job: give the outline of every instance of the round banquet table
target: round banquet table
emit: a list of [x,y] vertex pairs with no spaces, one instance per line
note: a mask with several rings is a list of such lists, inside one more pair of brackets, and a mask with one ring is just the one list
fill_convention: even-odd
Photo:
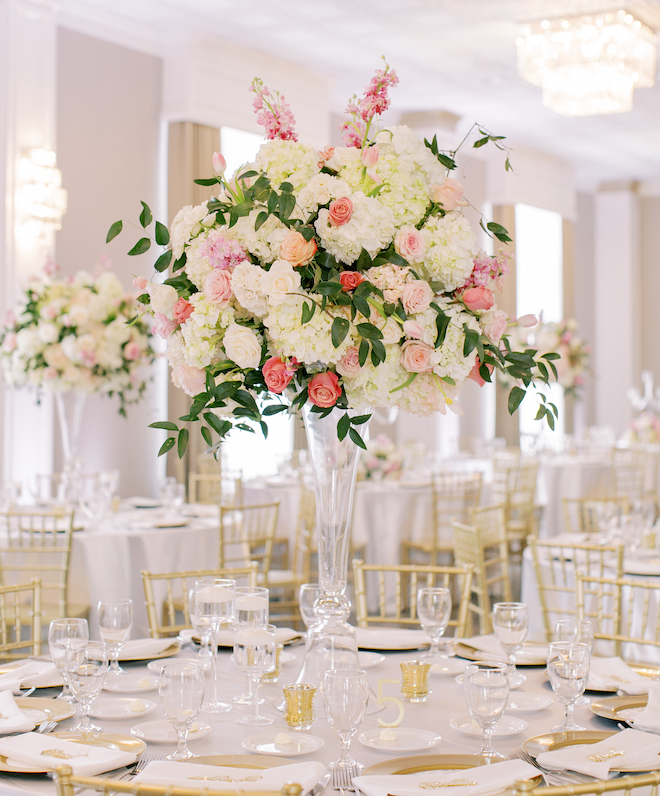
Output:
[[[405,703],[405,713],[401,727],[432,730],[442,736],[441,743],[425,751],[396,753],[379,751],[362,746],[355,737],[351,748],[354,759],[367,766],[395,757],[429,753],[478,753],[481,739],[463,735],[450,726],[451,719],[468,713],[461,686],[451,677],[431,674],[431,693],[426,703],[418,704]],[[249,709],[240,707],[227,714],[201,714],[199,721],[211,724],[212,732],[206,736],[188,743],[194,755],[249,754],[241,745],[243,739],[258,733],[288,731],[281,715],[272,705],[281,697],[283,684],[294,681],[302,658],[303,646],[284,647],[296,655],[296,660],[285,665],[278,683],[262,686],[260,693],[267,700],[261,709],[264,714],[274,718],[274,723],[265,727],[251,727],[235,723],[235,718]],[[563,709],[556,699],[549,708],[530,714],[504,714],[528,721],[529,726],[517,735],[494,739],[494,747],[506,756],[519,750],[522,742],[534,736],[548,732],[563,719]],[[14,775],[0,772],[0,794],[38,794],[42,796],[54,796],[54,785],[43,775]],[[338,758],[340,750],[339,740],[325,719],[317,719],[309,732],[324,739],[324,747],[313,753],[295,758],[296,761],[317,760],[326,764]],[[377,693],[379,679],[400,679],[400,661],[414,657],[414,653],[386,652],[386,661],[368,670],[370,686]],[[229,659],[229,650],[220,654],[220,670],[223,674],[218,696],[226,701],[243,690],[244,675],[235,670]],[[139,719],[112,721],[92,719],[107,732],[128,734],[132,726],[143,722],[165,718],[159,706],[153,713]],[[616,730],[616,723],[594,716],[587,706],[577,705],[573,719],[590,730]],[[524,667],[529,681],[519,690],[553,695],[542,667]],[[392,722],[397,716],[397,706],[387,705],[383,712],[367,716],[360,731],[378,727],[378,718]],[[149,743],[145,754],[167,755],[176,749],[174,745]],[[384,695],[401,697],[397,684],[384,684]],[[148,673],[144,665],[122,663],[122,667],[136,673]],[[187,658],[195,654],[187,645],[173,660]],[[45,689],[35,692],[35,696],[55,696],[60,689]],[[60,723],[58,731],[63,731],[75,725],[73,718]],[[145,691],[144,698],[159,702],[158,691]],[[328,786],[326,793],[334,793]]]

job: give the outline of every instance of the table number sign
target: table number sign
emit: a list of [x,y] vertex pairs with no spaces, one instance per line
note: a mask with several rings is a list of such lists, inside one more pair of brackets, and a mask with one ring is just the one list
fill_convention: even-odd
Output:
[[391,722],[387,722],[379,718],[378,720],[378,724],[383,727],[397,727],[403,720],[405,709],[403,702],[396,697],[383,695],[383,686],[386,684],[395,684],[400,687],[401,683],[400,679],[378,679],[378,704],[394,703],[398,707],[399,713],[395,721]]

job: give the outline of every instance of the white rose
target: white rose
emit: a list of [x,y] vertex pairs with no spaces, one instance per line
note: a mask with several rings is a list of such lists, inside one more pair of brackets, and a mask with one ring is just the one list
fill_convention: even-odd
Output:
[[49,344],[54,343],[58,340],[59,334],[57,325],[50,323],[39,324],[38,331],[39,338],[43,343],[47,343]]
[[232,274],[232,290],[239,304],[249,312],[259,316],[265,315],[268,310],[268,305],[262,290],[262,279],[265,272],[257,266],[246,261],[238,264]]
[[294,293],[300,288],[301,280],[300,275],[287,260],[277,260],[272,265],[269,271],[264,274],[261,281],[261,286],[263,293],[267,296],[271,306],[275,306],[281,304],[288,294]]
[[63,340],[60,347],[70,362],[77,362],[79,358],[79,351],[77,339],[74,335],[68,335]]
[[390,345],[398,343],[402,336],[402,328],[392,317],[388,317],[386,322],[381,331],[383,335],[382,342],[385,345]]
[[18,331],[16,337],[16,347],[19,354],[27,358],[35,356],[43,347],[40,340],[36,329],[32,328],[25,328]]
[[223,343],[227,356],[237,364],[240,368],[258,368],[261,358],[261,344],[258,336],[250,329],[244,326],[234,323],[232,323],[228,328],[224,338]]
[[76,305],[72,305],[68,314],[74,324],[78,326],[83,325],[88,321],[89,315],[87,309],[81,306]]
[[163,284],[147,283],[147,291],[150,297],[150,305],[155,314],[162,314],[172,320],[172,309],[178,298],[177,292],[172,286]]

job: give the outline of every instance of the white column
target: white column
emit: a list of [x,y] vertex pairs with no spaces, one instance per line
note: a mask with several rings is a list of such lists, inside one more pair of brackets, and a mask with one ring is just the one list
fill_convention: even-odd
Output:
[[594,365],[596,384],[596,423],[600,426],[611,426],[617,435],[623,432],[633,414],[626,394],[628,389],[638,383],[641,370],[641,303],[640,276],[640,206],[634,185],[603,187],[596,195],[595,210],[595,330]]

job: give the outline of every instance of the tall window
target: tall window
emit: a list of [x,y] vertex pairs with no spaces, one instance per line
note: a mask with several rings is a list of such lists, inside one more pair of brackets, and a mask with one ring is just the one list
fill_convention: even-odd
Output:
[[225,158],[227,165],[227,175],[231,176],[243,164],[253,161],[261,144],[266,140],[263,136],[234,128],[223,126],[220,131],[221,139],[221,151]]

